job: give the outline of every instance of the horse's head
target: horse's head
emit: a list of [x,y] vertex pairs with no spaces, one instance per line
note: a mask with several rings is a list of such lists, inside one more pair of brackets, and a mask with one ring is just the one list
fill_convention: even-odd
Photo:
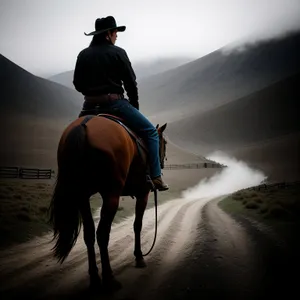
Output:
[[159,124],[157,124],[156,128],[158,132],[159,138],[159,149],[160,161],[161,169],[165,168],[164,167],[164,161],[166,157],[166,146],[167,142],[163,134],[163,133],[167,126],[167,123],[166,122],[163,126],[159,127]]

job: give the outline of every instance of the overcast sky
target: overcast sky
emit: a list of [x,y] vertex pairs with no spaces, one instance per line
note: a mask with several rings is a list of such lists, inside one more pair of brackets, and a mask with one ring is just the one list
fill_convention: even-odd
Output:
[[85,37],[84,32],[94,31],[94,23],[96,18],[112,15],[116,18],[118,25],[126,25],[127,29],[124,33],[120,33],[116,44],[125,49],[133,63],[165,57],[187,57],[198,58],[231,42],[249,35],[256,40],[266,38],[275,37],[287,31],[300,28],[300,0],[172,0],[116,0],[112,1],[95,0],[0,0],[0,53],[35,75],[48,76],[73,69],[78,52],[89,44],[91,37]]

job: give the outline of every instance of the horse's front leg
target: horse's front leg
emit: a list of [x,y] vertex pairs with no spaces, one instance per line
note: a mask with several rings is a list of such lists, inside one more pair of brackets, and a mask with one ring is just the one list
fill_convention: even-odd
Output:
[[119,205],[119,196],[102,196],[103,200],[103,205],[101,211],[101,216],[99,224],[97,230],[97,240],[100,250],[101,261],[102,267],[102,279],[104,287],[108,289],[115,290],[121,288],[121,284],[114,278],[111,266],[108,252],[108,248],[109,240],[110,236],[111,226]]
[[144,213],[147,205],[149,194],[150,193],[145,194],[137,197],[135,211],[134,231],[135,235],[135,240],[134,253],[136,260],[136,267],[138,268],[142,268],[146,267],[146,264],[143,257],[141,249],[141,233]]

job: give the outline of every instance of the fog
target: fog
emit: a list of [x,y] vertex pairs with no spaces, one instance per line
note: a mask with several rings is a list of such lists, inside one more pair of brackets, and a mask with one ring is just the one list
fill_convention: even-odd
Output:
[[232,193],[241,189],[247,188],[258,185],[262,181],[267,179],[267,176],[260,171],[250,168],[245,162],[237,160],[233,157],[230,157],[225,153],[217,151],[207,156],[207,158],[225,165],[227,166],[219,173],[209,178],[206,178],[200,181],[197,185],[186,190],[182,193],[182,197],[188,200],[190,200],[207,197],[215,197],[227,194]]
[[91,38],[84,36],[84,32],[94,31],[94,23],[96,18],[112,15],[116,18],[117,24],[127,26],[126,31],[118,34],[117,45],[125,49],[134,64],[144,61],[156,61],[163,58],[186,57],[192,59],[196,59],[226,45],[239,45],[240,41],[253,43],[264,39],[275,38],[287,32],[300,28],[300,0],[294,0],[210,0],[191,0],[179,1],[163,0],[142,1],[134,0],[109,2],[101,0],[82,1],[78,0],[54,0],[50,1],[32,0],[0,0],[0,53],[17,64],[36,75],[43,76],[49,76],[73,69],[78,53],[90,43]]

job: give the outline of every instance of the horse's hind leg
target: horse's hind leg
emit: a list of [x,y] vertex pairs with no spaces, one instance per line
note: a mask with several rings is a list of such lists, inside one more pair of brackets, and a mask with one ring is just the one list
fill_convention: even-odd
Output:
[[94,244],[95,246],[95,227],[93,217],[91,212],[89,198],[85,198],[85,200],[81,205],[80,210],[83,222],[83,230],[84,240],[87,248],[89,269],[88,269],[90,277],[90,284],[92,288],[99,286],[101,284],[101,280],[99,274],[98,275],[98,270],[96,262],[96,258]]
[[135,240],[135,244],[134,253],[136,260],[136,267],[141,268],[146,267],[146,264],[143,257],[141,249],[141,235],[142,223],[145,210],[147,205],[149,193],[146,193],[146,194],[139,196],[136,201],[135,216],[134,226]]
[[119,195],[102,195],[103,201],[103,205],[101,211],[101,216],[99,224],[97,230],[97,240],[100,250],[102,269],[102,276],[103,284],[106,288],[111,289],[117,289],[121,288],[121,284],[117,281],[114,278],[110,263],[108,251],[108,247],[109,241],[110,236],[111,226],[119,205]]

